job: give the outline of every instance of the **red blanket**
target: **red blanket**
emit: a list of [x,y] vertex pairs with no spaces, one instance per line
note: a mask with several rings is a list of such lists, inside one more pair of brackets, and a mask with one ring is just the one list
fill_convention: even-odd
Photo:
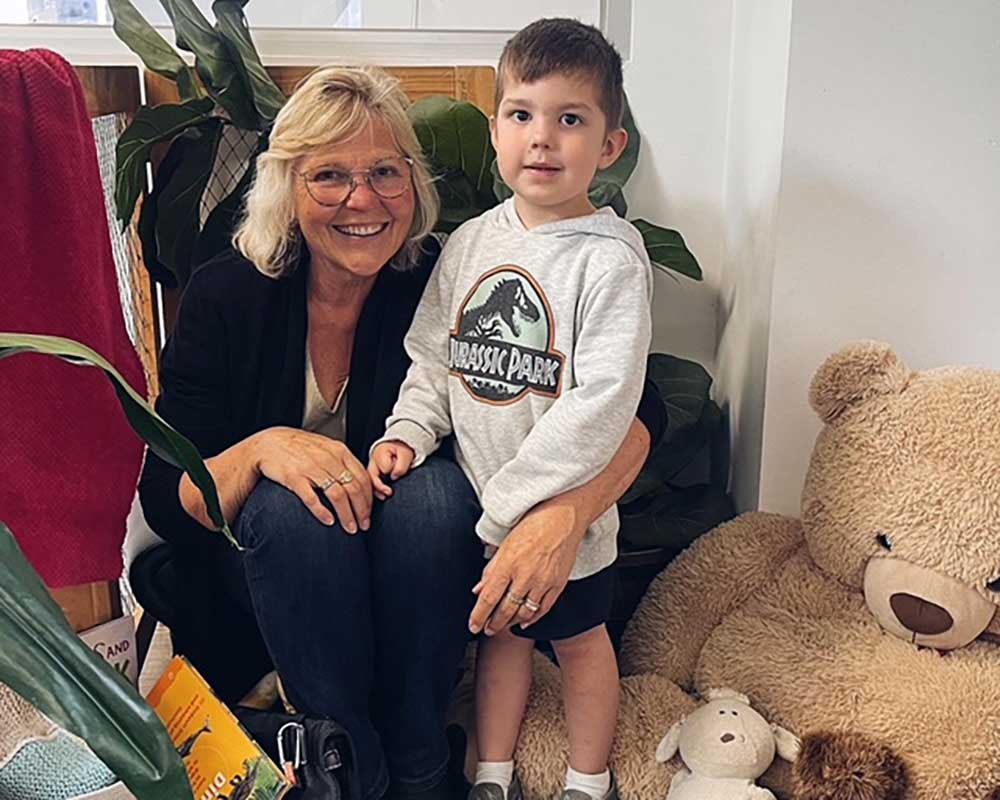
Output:
[[[92,129],[81,86],[71,66],[51,51],[0,51],[0,331],[54,334],[80,340],[109,359],[140,394],[146,394],[142,369],[125,330]],[[75,367],[51,357],[20,355],[0,360],[0,518],[14,532],[23,551],[48,585],[55,587],[119,577],[122,568],[121,544],[142,458],[142,444],[128,426],[108,380],[99,369]]]

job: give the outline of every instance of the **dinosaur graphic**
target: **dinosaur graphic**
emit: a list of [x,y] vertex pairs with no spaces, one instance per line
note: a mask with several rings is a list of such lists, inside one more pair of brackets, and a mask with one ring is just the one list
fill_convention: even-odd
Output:
[[520,336],[519,317],[530,322],[536,322],[540,317],[540,311],[536,304],[528,297],[519,278],[508,278],[497,283],[484,303],[466,311],[462,315],[459,326],[459,335],[464,337],[497,339],[502,337],[501,323],[505,324],[515,338]]
[[197,731],[182,742],[177,748],[177,752],[182,759],[187,758],[191,753],[198,738],[204,734],[211,732],[210,719],[206,718],[204,725]]
[[256,785],[258,775],[260,766],[260,758],[252,760],[244,760],[244,766],[246,770],[246,776],[236,775],[229,781],[233,788],[232,792],[228,795],[220,794],[216,800],[248,800],[251,796]]

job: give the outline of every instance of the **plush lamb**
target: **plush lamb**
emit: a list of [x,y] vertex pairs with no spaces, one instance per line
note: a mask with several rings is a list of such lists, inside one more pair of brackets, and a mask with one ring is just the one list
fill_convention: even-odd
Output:
[[751,707],[746,696],[728,689],[712,689],[707,694],[708,702],[672,726],[657,748],[656,761],[667,762],[679,751],[685,766],[674,774],[666,800],[775,800],[773,793],[756,785],[755,781],[770,765],[776,754],[790,761],[795,760],[799,747],[798,739],[783,728],[771,725]]
[[[759,713],[804,738],[803,754],[796,760],[797,800],[905,797],[909,800],[980,800],[1000,796],[1000,650],[997,640],[1000,598],[1000,373],[971,367],[911,371],[888,345],[868,342],[848,347],[828,359],[813,379],[809,400],[824,424],[814,449],[803,492],[800,519],[761,513],[747,514],[703,536],[655,578],[624,636],[621,657],[623,675],[657,675],[693,692],[727,685],[752,696]],[[794,777],[777,759],[760,782],[789,797]]]

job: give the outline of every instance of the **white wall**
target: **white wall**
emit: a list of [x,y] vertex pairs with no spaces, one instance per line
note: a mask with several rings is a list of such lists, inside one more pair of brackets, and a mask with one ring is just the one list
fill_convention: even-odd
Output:
[[632,10],[632,56],[625,68],[625,83],[644,143],[639,165],[628,186],[629,218],[642,217],[680,231],[702,266],[706,280],[699,284],[684,278],[676,279],[657,273],[654,303],[654,349],[693,359],[714,371],[716,334],[715,318],[723,248],[723,182],[725,155],[725,131],[729,76],[730,0],[635,0]]
[[777,228],[767,379],[760,507],[797,514],[801,486],[818,423],[805,401],[809,379],[824,357],[844,343],[864,337],[888,340],[915,369],[956,362],[1000,368],[1000,111],[998,100],[1000,5],[992,0],[945,3],[935,0],[796,0],[793,10],[782,180]]
[[739,510],[753,509],[757,506],[771,297],[771,281],[774,262],[776,221],[785,115],[785,99],[792,0],[758,0],[735,3],[732,27],[729,108],[725,165],[725,250],[721,277],[718,334],[716,399],[728,416],[732,444],[731,492]]

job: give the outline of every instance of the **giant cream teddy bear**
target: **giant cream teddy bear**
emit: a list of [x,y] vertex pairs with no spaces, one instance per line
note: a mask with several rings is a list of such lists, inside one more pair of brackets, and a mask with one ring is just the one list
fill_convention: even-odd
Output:
[[[807,800],[1000,800],[1000,560],[1000,373],[966,367],[911,371],[888,345],[864,341],[829,357],[812,380],[810,403],[823,422],[805,482],[800,519],[750,512],[702,537],[655,578],[626,631],[621,653],[622,697],[618,731],[611,760],[624,800],[662,800],[680,761],[658,765],[653,756],[666,729],[697,706],[694,695],[722,685],[746,694],[764,717],[804,738],[795,768],[778,759],[759,781],[781,797]],[[534,684],[516,758],[527,799],[558,797],[567,751],[556,666],[538,656]]]

